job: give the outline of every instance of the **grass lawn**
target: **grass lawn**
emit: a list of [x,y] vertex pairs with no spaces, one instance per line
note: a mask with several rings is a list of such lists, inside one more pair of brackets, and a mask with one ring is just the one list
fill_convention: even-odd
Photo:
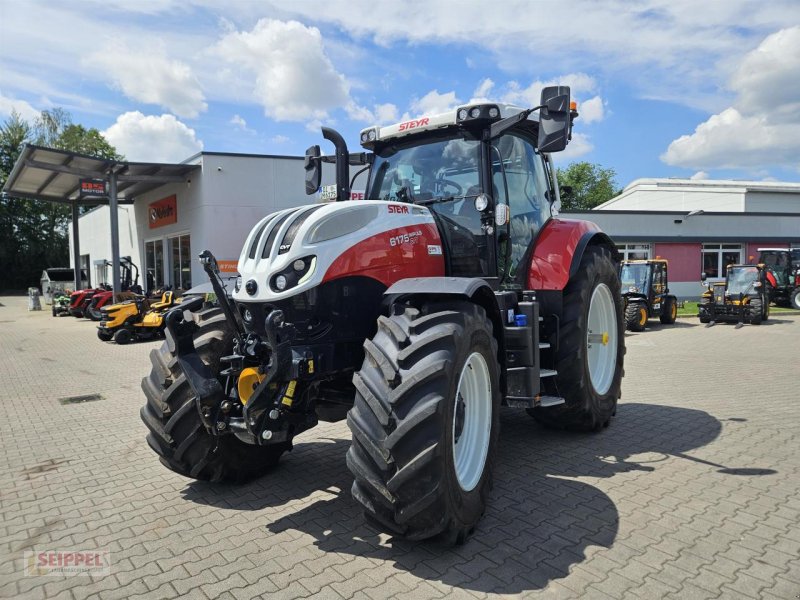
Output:
[[[678,307],[678,316],[697,316],[698,312],[698,302],[687,301],[683,303],[683,307]],[[770,307],[770,314],[784,313],[791,314],[800,314],[800,311],[788,308],[783,308],[772,305]]]

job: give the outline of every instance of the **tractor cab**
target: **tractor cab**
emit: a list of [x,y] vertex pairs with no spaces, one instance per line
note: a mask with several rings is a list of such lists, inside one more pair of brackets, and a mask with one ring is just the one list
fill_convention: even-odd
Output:
[[620,266],[620,279],[625,311],[627,329],[634,331],[643,331],[650,317],[658,316],[663,324],[673,324],[677,316],[677,300],[675,296],[669,294],[668,281],[668,264],[666,260],[656,259],[654,260],[638,260],[622,262]]
[[[495,289],[522,289],[527,287],[525,255],[537,233],[558,209],[560,198],[550,153],[563,150],[571,138],[572,122],[578,115],[575,105],[570,102],[569,88],[554,86],[543,90],[540,106],[530,109],[495,103],[479,103],[461,106],[448,112],[386,126],[376,126],[361,131],[360,142],[369,153],[349,154],[340,135],[323,127],[323,135],[337,146],[337,185],[337,200],[346,200],[349,194],[347,166],[363,164],[367,172],[366,199],[407,205],[389,209],[392,214],[432,215],[442,244],[430,244],[429,251],[444,259],[445,276],[481,277]],[[332,162],[333,157],[320,156],[319,146],[312,146],[306,153],[306,190],[310,195],[319,191],[321,178],[320,162]],[[409,238],[404,238],[397,243],[407,243]]]
[[759,263],[764,265],[766,281],[768,289],[769,300],[777,305],[800,309],[800,248],[787,249],[783,248],[759,248]]
[[[769,307],[765,268],[760,265],[731,265],[727,267],[725,281],[709,284],[701,299],[698,309],[698,316],[701,322],[712,324],[717,321],[726,321],[758,325],[769,317]],[[700,277],[705,282],[705,273]]]

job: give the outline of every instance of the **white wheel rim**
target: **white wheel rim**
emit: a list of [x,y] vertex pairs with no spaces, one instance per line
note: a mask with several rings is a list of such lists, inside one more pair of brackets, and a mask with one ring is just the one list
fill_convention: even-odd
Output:
[[492,396],[491,381],[487,364],[482,355],[474,351],[467,359],[460,375],[454,401],[452,432],[452,446],[455,469],[459,484],[464,491],[471,491],[476,487],[482,476],[489,447],[492,417]]
[[617,318],[614,300],[611,292],[607,285],[601,283],[594,289],[590,301],[588,319],[588,328],[586,337],[587,351],[587,359],[591,383],[596,393],[601,395],[607,393],[611,386],[616,368],[617,348],[618,341],[617,330]]

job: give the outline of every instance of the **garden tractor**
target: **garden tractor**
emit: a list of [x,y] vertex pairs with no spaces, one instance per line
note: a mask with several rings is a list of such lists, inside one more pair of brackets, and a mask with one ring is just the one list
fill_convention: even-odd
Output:
[[[141,295],[142,290],[138,283],[139,273],[138,267],[131,261],[130,257],[124,257],[120,260],[121,274],[121,292],[114,297],[113,291],[107,286],[105,291],[95,293],[91,298],[83,311],[83,316],[94,321],[100,321],[103,316],[101,309],[105,306],[126,301],[135,299],[136,295]],[[111,266],[111,262],[105,261],[105,267]]]
[[[151,353],[152,371],[141,383],[147,400],[140,414],[149,431],[146,441],[169,469],[196,480],[239,481],[265,474],[292,445],[294,437],[322,421],[347,420],[353,439],[345,460],[353,476],[352,495],[374,527],[399,537],[462,543],[474,529],[486,507],[498,445],[500,405],[525,409],[544,426],[594,432],[608,426],[620,396],[625,347],[617,252],[613,241],[591,222],[556,218],[560,198],[550,154],[566,148],[576,114],[568,86],[544,88],[540,105],[527,109],[482,102],[361,132],[362,153],[349,153],[342,135],[326,127],[321,134],[335,146],[335,156],[322,156],[317,145],[306,151],[306,192],[332,200],[270,214],[254,224],[238,259],[239,276],[228,298],[211,251],[199,255],[219,300],[219,308],[201,310],[202,299],[189,299],[167,314],[166,343]],[[351,164],[367,172],[366,200],[349,200]],[[322,163],[335,163],[336,186],[320,188]]]
[[779,306],[789,307],[800,310],[800,248],[787,249],[783,248],[759,248],[759,263],[765,266],[769,295],[769,300]]
[[627,330],[635,331],[643,331],[649,318],[658,316],[662,324],[673,324],[677,316],[677,298],[669,293],[668,282],[668,265],[666,260],[656,259],[654,260],[643,260],[625,261],[620,267],[621,288],[624,301],[624,311]]
[[59,290],[54,292],[51,306],[52,314],[55,317],[69,314],[70,297],[71,291],[63,292]]
[[150,303],[145,296],[136,296],[130,300],[102,308],[103,319],[98,326],[97,334],[99,339],[103,341],[108,341],[112,339],[118,344],[122,345],[127,344],[134,340],[142,340],[151,339],[162,335],[164,330],[164,319],[165,311],[180,302],[171,291],[164,291],[159,302]]
[[[725,281],[708,284],[698,306],[698,316],[701,322],[711,326],[719,321],[738,322],[737,327],[745,323],[759,325],[769,318],[769,302],[766,281],[766,271],[762,265],[727,265]],[[706,277],[704,272],[701,277],[704,282]]]

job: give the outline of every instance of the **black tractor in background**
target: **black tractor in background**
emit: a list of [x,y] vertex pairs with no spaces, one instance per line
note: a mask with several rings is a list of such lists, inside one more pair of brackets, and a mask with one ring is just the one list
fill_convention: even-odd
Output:
[[759,248],[759,264],[764,264],[769,301],[779,306],[792,308],[800,310],[800,248],[787,249],[783,248]]
[[[769,299],[766,281],[766,269],[761,265],[728,265],[725,281],[708,284],[698,306],[698,316],[701,323],[713,324],[719,321],[746,323],[758,325],[769,318]],[[704,282],[706,277],[704,272],[701,277]]]
[[662,324],[673,324],[677,316],[677,298],[669,293],[668,282],[668,265],[666,260],[656,259],[652,260],[636,260],[623,262],[620,266],[621,289],[624,302],[626,329],[633,331],[643,331],[650,317],[659,317]]

